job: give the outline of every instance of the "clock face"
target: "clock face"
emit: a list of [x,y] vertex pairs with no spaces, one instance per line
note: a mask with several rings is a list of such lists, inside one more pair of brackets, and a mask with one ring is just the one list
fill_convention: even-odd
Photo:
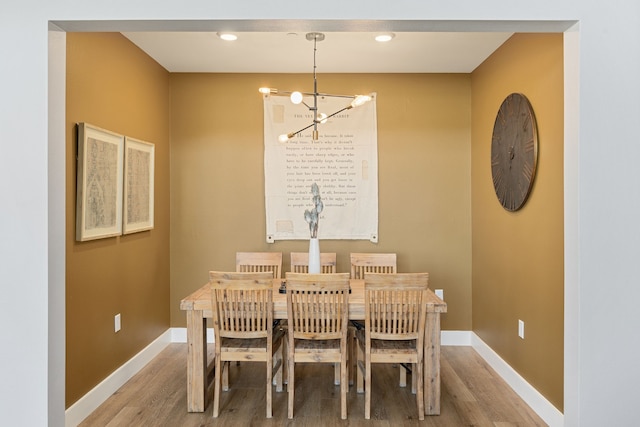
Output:
[[524,95],[517,93],[512,93],[505,98],[497,114],[494,125],[491,148],[491,164],[493,184],[498,199],[504,208],[509,211],[516,211],[524,205],[531,191],[536,170],[538,146],[537,127],[534,113],[528,100]]

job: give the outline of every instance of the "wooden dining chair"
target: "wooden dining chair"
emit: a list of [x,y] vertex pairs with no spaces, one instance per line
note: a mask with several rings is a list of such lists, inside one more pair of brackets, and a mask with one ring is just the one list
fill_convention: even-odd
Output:
[[282,252],[236,252],[236,272],[258,272],[271,271],[273,274],[273,278],[281,278],[282,266]]
[[210,279],[215,345],[215,368],[213,418],[218,417],[222,379],[229,367],[229,361],[266,362],[266,418],[272,418],[272,382],[275,375],[277,389],[282,390],[283,355],[284,329],[273,325],[273,272],[226,272],[212,271],[208,274]]
[[[309,256],[308,252],[291,252],[290,257],[291,271],[295,273],[308,273],[309,261]],[[321,273],[325,274],[330,273],[336,273],[336,260],[337,258],[336,253],[320,253],[320,259]],[[334,385],[340,385],[340,366],[336,363],[334,374]]]
[[288,353],[287,357],[288,363],[288,418],[292,420],[294,411],[295,371],[295,363],[340,363],[341,375],[340,389],[341,397],[341,419],[347,419],[347,394],[348,388],[347,369],[347,338],[349,279],[349,273],[318,274],[286,273],[286,288],[288,323]]
[[[308,273],[309,265],[309,252],[291,252],[290,257],[291,271],[295,273]],[[320,253],[320,261],[321,273],[325,274],[332,273],[336,273],[336,260],[337,258],[336,253]],[[340,385],[340,367],[338,363],[336,363],[334,373],[334,385]]]
[[411,273],[389,274],[367,273],[365,277],[365,328],[357,330],[356,334],[358,345],[357,389],[360,394],[363,388],[365,393],[365,419],[370,419],[372,378],[371,371],[371,363],[396,363],[401,362],[412,364],[416,368],[411,374],[417,378],[416,397],[419,420],[424,420],[423,370],[424,366],[424,342],[426,318],[426,297],[428,286],[428,273]]
[[[309,273],[309,252],[290,252],[290,271],[296,273]],[[336,273],[336,260],[337,258],[336,253],[320,253],[320,258],[321,274]],[[337,363],[335,367],[334,381],[335,385],[340,385],[340,367]],[[286,329],[287,322],[283,320],[282,324]],[[288,381],[285,374],[285,381]]]
[[397,272],[397,255],[394,253],[350,253],[351,275],[351,279],[365,279],[365,273],[385,273],[389,274]]
[[[397,257],[396,253],[351,253],[350,256],[351,279],[364,279],[366,273],[379,273],[392,274],[397,272]],[[352,382],[357,369],[355,365],[356,355],[355,328],[362,328],[362,322],[352,322],[352,326],[350,329],[350,354],[351,358],[350,367],[350,381]],[[407,382],[406,375],[407,369],[401,365],[399,368],[399,385],[404,388]]]
[[[298,273],[308,273],[309,260],[309,256],[308,252],[291,252],[290,256],[291,272]],[[336,273],[336,260],[337,258],[336,253],[320,253],[320,259],[321,273],[325,274],[328,273]]]

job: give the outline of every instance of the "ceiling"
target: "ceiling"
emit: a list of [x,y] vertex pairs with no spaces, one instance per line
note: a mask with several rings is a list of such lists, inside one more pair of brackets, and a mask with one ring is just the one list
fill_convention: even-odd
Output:
[[[376,42],[374,38],[380,32],[324,32],[325,40],[317,42],[316,63],[318,73],[470,73],[511,36],[512,32],[395,32],[395,37],[387,43]],[[314,42],[306,39],[306,32],[236,32],[237,41],[224,41],[214,32],[177,31],[165,32],[146,32],[123,32],[124,35],[170,72],[247,73],[312,73],[314,64]]]

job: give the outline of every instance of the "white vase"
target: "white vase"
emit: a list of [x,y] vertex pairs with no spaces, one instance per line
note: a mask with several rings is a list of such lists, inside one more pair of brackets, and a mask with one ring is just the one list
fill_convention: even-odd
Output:
[[320,260],[320,256],[319,241],[317,238],[311,238],[309,242],[309,274],[317,274],[321,272]]

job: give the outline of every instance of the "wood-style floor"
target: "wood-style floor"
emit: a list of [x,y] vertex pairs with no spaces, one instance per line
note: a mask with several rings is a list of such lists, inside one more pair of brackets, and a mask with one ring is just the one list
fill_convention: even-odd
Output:
[[348,395],[348,420],[340,420],[340,387],[333,385],[333,366],[320,364],[296,365],[295,417],[292,421],[287,418],[287,392],[276,393],[274,387],[273,419],[265,419],[264,366],[259,363],[246,363],[231,367],[230,390],[222,394],[219,418],[213,420],[210,402],[204,413],[188,413],[186,401],[186,344],[175,344],[170,345],[79,425],[83,427],[94,426],[183,426],[187,427],[222,426],[330,426],[334,425],[363,426],[430,426],[439,427],[484,426],[502,427],[513,426],[542,426],[546,425],[506,384],[471,347],[442,347],[441,368],[442,389],[441,416],[426,416],[424,421],[418,421],[415,400],[409,386],[403,389],[398,386],[398,368],[390,365],[374,365],[373,370],[372,407],[371,420],[364,420],[364,395],[356,393],[352,385]]

